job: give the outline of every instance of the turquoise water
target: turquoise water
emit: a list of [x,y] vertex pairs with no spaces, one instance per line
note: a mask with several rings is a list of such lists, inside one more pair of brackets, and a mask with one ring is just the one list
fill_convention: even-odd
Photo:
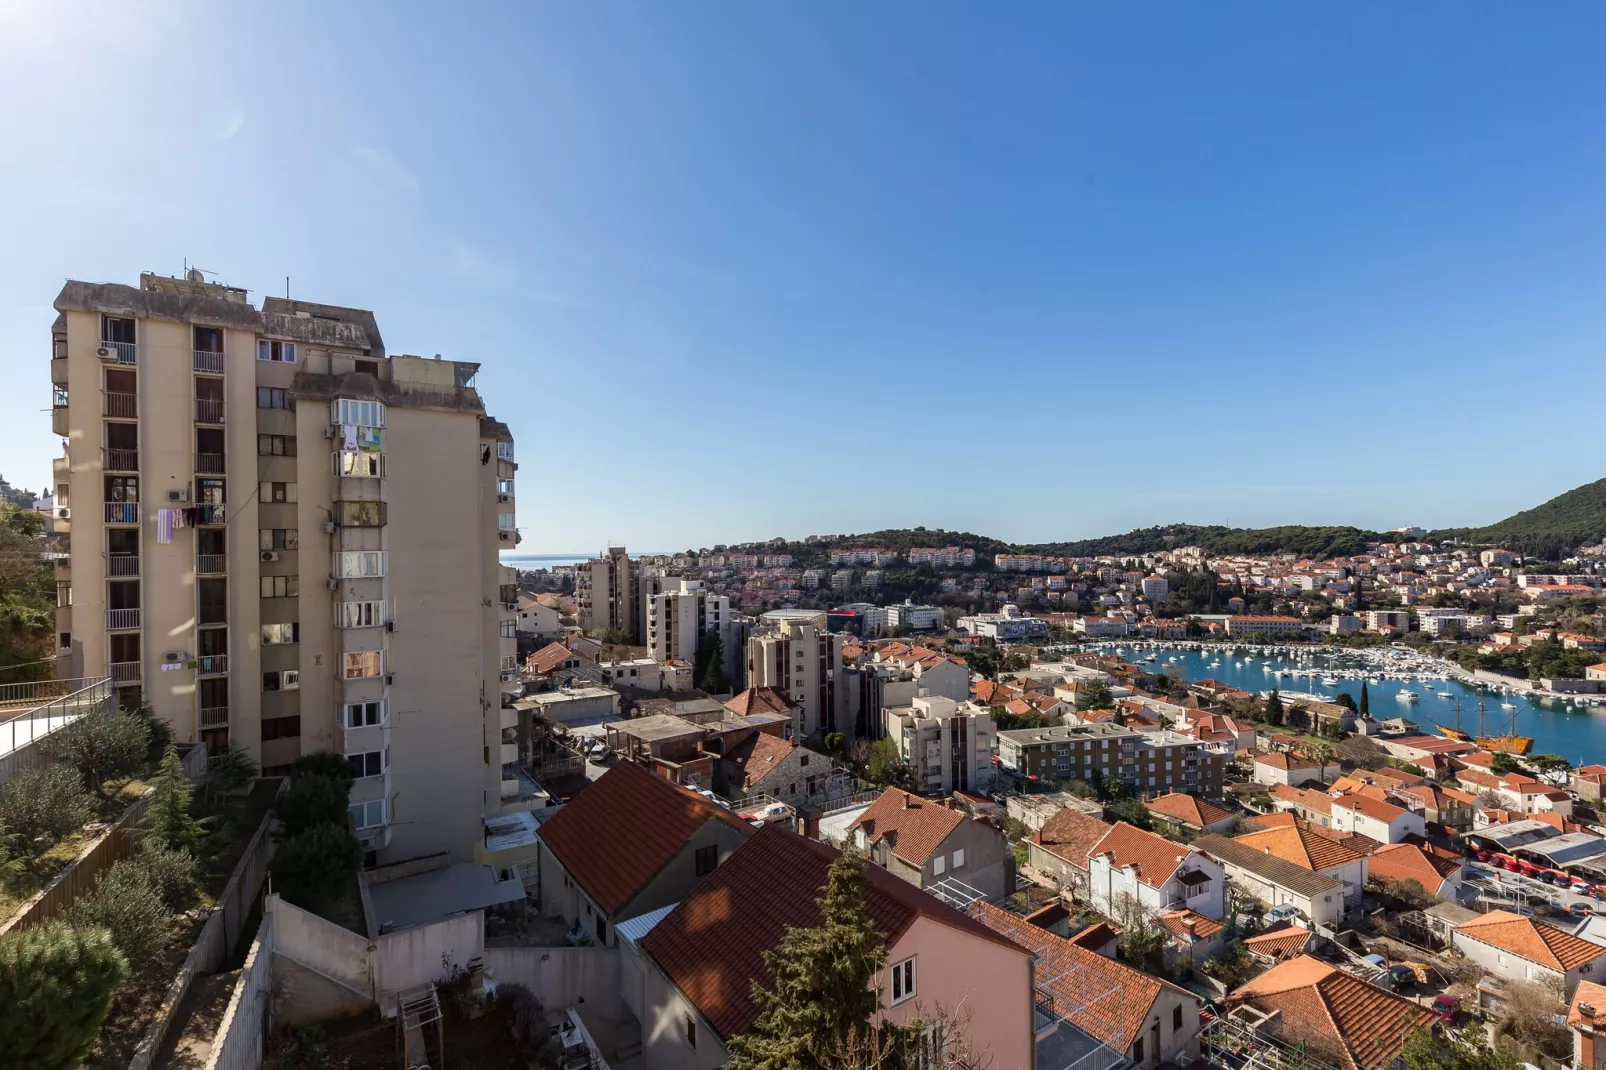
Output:
[[[1461,707],[1461,728],[1478,733],[1478,699],[1484,697],[1489,734],[1501,734],[1513,712],[1502,708],[1502,702],[1515,704],[1517,733],[1535,738],[1534,753],[1557,754],[1576,764],[1606,761],[1606,705],[1581,709],[1562,705],[1556,700],[1483,692],[1476,686],[1451,679],[1415,680],[1379,679],[1379,669],[1370,671],[1367,683],[1370,712],[1379,719],[1402,715],[1418,723],[1425,732],[1431,732],[1433,722],[1455,727],[1457,697]],[[1351,654],[1315,652],[1308,662],[1289,655],[1264,654],[1255,648],[1212,647],[1204,652],[1164,646],[1139,648],[1123,647],[1130,661],[1156,653],[1159,659],[1144,666],[1150,671],[1160,671],[1170,657],[1177,659],[1169,668],[1192,681],[1213,678],[1243,690],[1261,693],[1275,687],[1284,692],[1310,692],[1333,697],[1344,691],[1359,703],[1361,680],[1345,676],[1364,670],[1366,663]],[[1419,697],[1416,703],[1401,702],[1394,696],[1405,689],[1415,691]],[[1300,676],[1276,678],[1265,668],[1299,670]],[[1339,680],[1335,686],[1322,683],[1323,671],[1333,671]],[[1315,677],[1303,675],[1314,667]],[[1437,692],[1449,692],[1451,697],[1440,697]]]

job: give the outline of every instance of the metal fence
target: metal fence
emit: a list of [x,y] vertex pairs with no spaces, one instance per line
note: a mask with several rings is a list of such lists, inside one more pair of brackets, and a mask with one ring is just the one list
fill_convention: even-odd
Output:
[[[31,701],[38,703],[0,724],[0,784],[36,761],[35,743],[89,712],[109,707],[114,695],[110,678],[100,677],[77,680],[43,681],[4,685],[11,695],[32,696]],[[17,698],[13,702],[20,707],[28,700]],[[53,690],[59,697],[50,697]]]

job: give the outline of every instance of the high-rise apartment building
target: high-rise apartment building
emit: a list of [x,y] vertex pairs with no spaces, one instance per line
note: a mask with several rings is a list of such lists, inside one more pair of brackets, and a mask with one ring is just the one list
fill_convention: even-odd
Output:
[[581,627],[588,631],[618,630],[627,634],[632,644],[645,646],[644,596],[657,592],[658,570],[654,567],[631,559],[623,547],[608,547],[595,558],[576,564],[576,596],[580,609]]
[[854,726],[838,724],[838,685],[843,678],[842,652],[846,641],[844,635],[828,631],[824,610],[784,609],[762,613],[755,633],[747,641],[747,687],[773,687],[788,696],[798,711],[794,731],[802,737],[837,731],[851,732]]
[[501,812],[501,678],[516,676],[516,593],[497,552],[516,546],[513,442],[507,427],[488,417],[473,383],[478,364],[388,354],[371,312],[271,297],[254,307],[243,290],[211,284],[194,272],[183,280],[142,274],[139,286],[68,282],[59,295],[52,337],[53,429],[65,442],[53,474],[58,530],[68,532],[71,553],[57,563],[60,676],[110,675],[125,703],[146,700],[183,741],[204,740],[215,750],[236,742],[272,771],[311,751],[344,753],[357,773],[351,808],[363,844],[381,861],[441,851],[468,858],[484,816]]
[[954,791],[988,792],[993,782],[992,746],[996,732],[990,709],[977,703],[921,693],[908,706],[883,709],[886,735],[898,744],[900,756],[910,769],[916,791],[948,794]]
[[650,582],[648,586],[661,586],[661,590],[647,592],[642,595],[647,645],[651,657],[661,663],[677,660],[695,663],[699,645],[705,635],[712,633],[719,636],[723,654],[722,667],[728,680],[739,679],[738,669],[743,653],[736,642],[736,631],[729,597],[706,589],[702,581],[667,576],[655,584]]

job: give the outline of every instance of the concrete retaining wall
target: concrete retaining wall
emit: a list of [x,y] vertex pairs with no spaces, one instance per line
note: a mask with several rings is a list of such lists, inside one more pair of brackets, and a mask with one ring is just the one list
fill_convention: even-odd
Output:
[[485,948],[484,959],[489,974],[498,982],[520,982],[530,987],[549,1009],[568,1007],[582,1001],[586,1012],[613,1018],[620,1018],[624,1009],[620,994],[620,961],[618,949],[597,947],[507,948]]
[[256,1070],[262,1063],[266,1037],[271,1027],[271,965],[274,934],[272,916],[265,916],[226,1009],[204,1070]]

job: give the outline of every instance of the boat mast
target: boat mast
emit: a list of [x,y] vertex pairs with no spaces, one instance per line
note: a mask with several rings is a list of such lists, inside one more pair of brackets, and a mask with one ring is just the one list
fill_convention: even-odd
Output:
[[1479,737],[1487,737],[1486,722],[1486,710],[1484,698],[1480,695],[1478,711],[1479,713]]

